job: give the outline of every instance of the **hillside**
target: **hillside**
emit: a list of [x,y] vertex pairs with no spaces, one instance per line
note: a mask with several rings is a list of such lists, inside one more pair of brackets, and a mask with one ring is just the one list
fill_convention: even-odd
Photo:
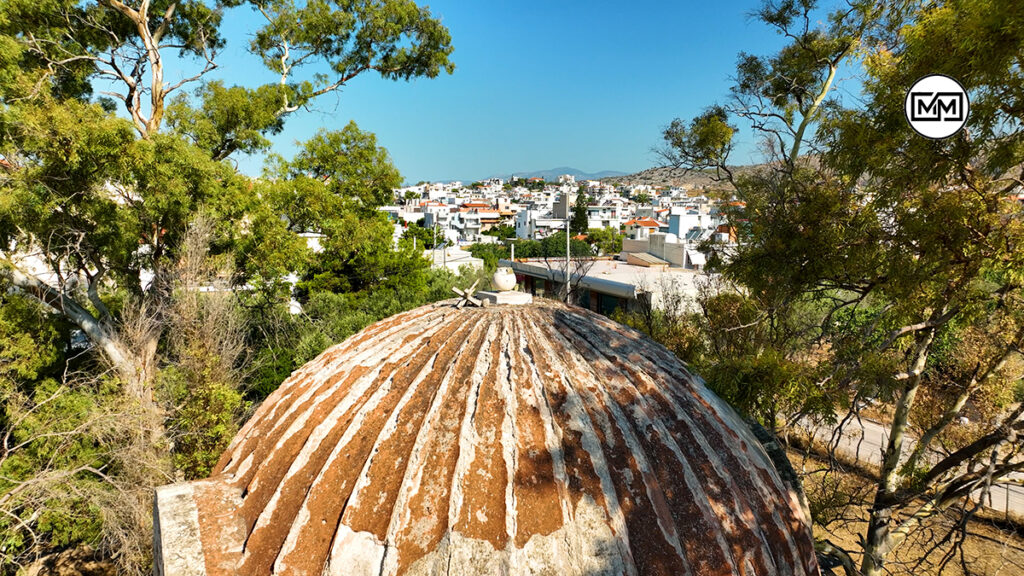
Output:
[[[653,186],[697,188],[702,187],[708,187],[712,189],[732,188],[727,182],[716,181],[713,177],[713,173],[707,172],[683,171],[685,170],[669,167],[656,167],[628,175],[603,178],[602,181],[613,185],[644,184]],[[734,174],[740,174],[756,168],[758,166],[743,166],[734,170]]]

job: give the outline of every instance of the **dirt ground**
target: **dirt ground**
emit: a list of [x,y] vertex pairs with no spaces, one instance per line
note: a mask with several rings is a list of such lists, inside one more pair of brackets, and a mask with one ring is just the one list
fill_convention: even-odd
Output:
[[[953,530],[962,516],[958,513],[950,512],[931,518],[894,552],[887,567],[890,575],[994,576],[1024,576],[1024,524],[1006,519],[989,511],[980,510],[966,522],[966,531]],[[823,471],[827,468],[823,461],[807,456],[801,451],[790,449],[789,456],[798,473],[804,474],[804,484],[814,515],[821,521],[814,526],[816,540],[826,538],[835,545],[849,552],[859,567],[860,561],[858,539],[866,532],[867,512],[872,496],[870,481],[866,471],[849,468],[840,473]],[[835,568],[837,574],[842,574],[842,568]]]

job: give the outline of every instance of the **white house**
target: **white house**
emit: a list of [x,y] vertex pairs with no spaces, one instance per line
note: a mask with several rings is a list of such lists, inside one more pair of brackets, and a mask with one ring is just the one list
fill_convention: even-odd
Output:
[[557,218],[553,217],[550,212],[531,209],[525,209],[518,212],[516,220],[516,232],[517,238],[526,239],[537,239],[544,238],[558,231],[565,229],[565,219]]
[[663,224],[655,219],[648,217],[635,218],[625,223],[624,228],[626,234],[630,239],[639,240],[644,240],[648,238],[651,233],[657,233]]

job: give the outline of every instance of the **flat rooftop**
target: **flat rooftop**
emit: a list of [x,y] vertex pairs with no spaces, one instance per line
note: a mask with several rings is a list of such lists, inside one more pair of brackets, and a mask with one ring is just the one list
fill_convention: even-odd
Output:
[[[701,271],[675,267],[660,267],[656,268],[634,265],[608,258],[597,258],[588,261],[584,268],[585,274],[581,284],[602,291],[602,287],[617,287],[616,294],[635,298],[637,293],[648,292],[662,293],[669,284],[676,286],[686,294],[692,296],[697,295],[697,278],[706,275]],[[565,259],[528,258],[514,261],[502,260],[500,265],[513,267],[517,272],[525,272],[558,281],[563,281],[562,267]],[[574,271],[573,276],[578,276]]]

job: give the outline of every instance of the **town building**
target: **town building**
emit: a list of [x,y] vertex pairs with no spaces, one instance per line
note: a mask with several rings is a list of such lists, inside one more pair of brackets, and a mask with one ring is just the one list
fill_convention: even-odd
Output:
[[671,266],[694,270],[703,270],[706,264],[706,256],[699,248],[700,242],[707,238],[708,234],[702,232],[691,240],[681,240],[673,234],[668,234],[656,232],[643,239],[623,239],[623,254],[649,254],[666,262]]
[[516,237],[522,239],[542,239],[556,232],[565,230],[567,220],[563,218],[555,218],[550,211],[528,208],[518,212],[516,220]]
[[[713,234],[726,220],[717,203],[697,191],[680,188],[658,188],[643,184],[618,187],[597,181],[578,182],[570,175],[562,175],[557,185],[537,179],[513,179],[508,182],[495,178],[464,186],[460,183],[426,183],[395,190],[396,204],[382,208],[395,222],[418,222],[421,226],[437,229],[440,235],[452,242],[465,244],[491,241],[486,232],[502,225],[514,226],[517,239],[541,239],[565,229],[565,221],[571,218],[577,197],[581,190],[589,196],[587,210],[588,228],[623,231],[633,240],[644,240],[653,232],[670,233],[687,242],[698,243]],[[629,198],[641,193],[653,198],[652,204],[640,205]]]
[[438,248],[424,251],[424,256],[428,258],[431,262],[431,267],[437,269],[446,269],[454,273],[459,273],[465,267],[475,270],[479,270],[483,268],[484,264],[483,260],[475,257],[467,251],[457,246],[449,246],[442,248]]
[[[617,310],[636,311],[646,308],[662,308],[669,298],[680,296],[688,302],[693,302],[698,294],[700,283],[707,280],[695,270],[671,266],[668,262],[636,253],[630,261],[627,256],[622,259],[606,258],[570,259],[569,288],[574,292],[573,301],[583,307],[610,316]],[[565,258],[530,258],[532,259],[500,260],[498,265],[512,268],[523,291],[541,297],[560,299],[565,295],[566,262]]]
[[640,217],[629,220],[625,223],[623,229],[628,238],[636,240],[646,240],[650,234],[658,232],[664,224],[650,217]]

